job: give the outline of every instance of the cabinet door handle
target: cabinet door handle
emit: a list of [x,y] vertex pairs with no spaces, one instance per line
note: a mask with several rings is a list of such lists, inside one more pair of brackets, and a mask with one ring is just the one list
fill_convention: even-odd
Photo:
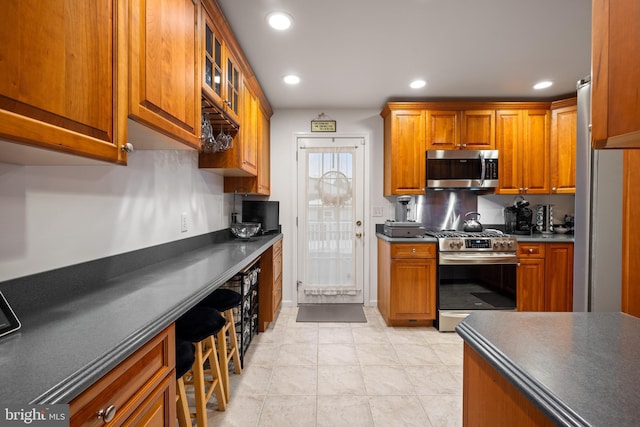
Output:
[[114,405],[110,405],[106,409],[100,409],[97,414],[97,419],[101,419],[106,423],[107,423],[113,420],[116,414],[116,408]]

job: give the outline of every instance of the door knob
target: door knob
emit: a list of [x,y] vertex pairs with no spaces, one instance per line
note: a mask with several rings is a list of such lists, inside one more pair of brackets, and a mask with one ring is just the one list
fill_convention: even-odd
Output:
[[361,238],[362,237],[362,233],[358,232],[354,235],[358,238]]

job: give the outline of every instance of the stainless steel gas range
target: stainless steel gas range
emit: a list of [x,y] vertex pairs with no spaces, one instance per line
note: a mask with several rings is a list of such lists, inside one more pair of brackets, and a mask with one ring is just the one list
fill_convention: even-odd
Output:
[[427,234],[437,238],[438,242],[437,293],[437,313],[436,326],[441,332],[453,331],[458,322],[474,311],[483,310],[516,310],[516,300],[517,239],[497,231],[488,231],[475,233],[456,231],[428,231]]

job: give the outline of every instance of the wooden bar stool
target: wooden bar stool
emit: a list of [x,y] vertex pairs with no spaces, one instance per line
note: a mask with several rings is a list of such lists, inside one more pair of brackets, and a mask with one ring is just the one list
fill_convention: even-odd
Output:
[[[241,304],[242,297],[239,293],[229,289],[217,289],[199,303],[197,306],[212,308],[221,312],[226,321],[226,325],[217,333],[217,341],[218,355],[220,362],[223,386],[228,403],[230,399],[229,372],[229,362],[233,359],[234,372],[241,375],[242,369],[233,313],[233,309]],[[242,316],[242,307],[240,307],[240,316]]]
[[214,338],[225,326],[225,318],[216,310],[212,308],[196,306],[176,320],[176,339],[191,341],[195,348],[193,368],[183,376],[185,385],[193,385],[195,397],[195,413],[190,414],[190,418],[196,418],[198,427],[207,427],[206,403],[215,391],[219,411],[225,411],[227,402],[222,379],[222,375]]
[[191,419],[186,394],[184,379],[184,375],[192,369],[195,359],[195,348],[192,342],[179,339],[176,339],[176,404],[178,423],[180,427],[191,427]]

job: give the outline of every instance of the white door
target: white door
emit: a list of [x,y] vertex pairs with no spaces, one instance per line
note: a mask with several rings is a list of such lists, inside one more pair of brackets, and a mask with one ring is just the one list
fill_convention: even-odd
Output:
[[313,303],[363,303],[364,243],[363,234],[364,226],[364,138],[354,137],[317,138],[300,136],[297,141],[298,192],[297,212],[298,253],[298,304]]

